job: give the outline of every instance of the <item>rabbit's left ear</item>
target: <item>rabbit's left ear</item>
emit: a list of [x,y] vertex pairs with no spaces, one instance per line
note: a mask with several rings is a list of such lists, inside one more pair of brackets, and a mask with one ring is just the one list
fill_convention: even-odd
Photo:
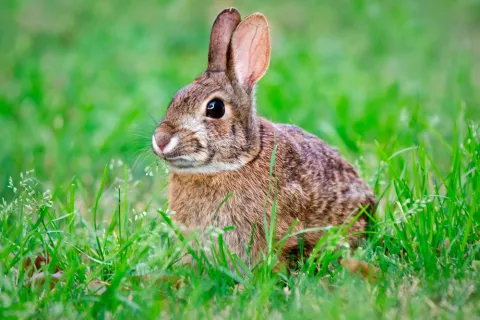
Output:
[[226,69],[227,61],[227,53],[231,38],[234,31],[241,19],[239,12],[234,8],[229,8],[223,10],[217,17],[212,27],[210,41],[208,59],[208,66],[207,71],[222,71]]
[[265,16],[260,13],[254,13],[243,20],[236,28],[231,40],[231,47],[228,66],[230,74],[236,78],[240,84],[244,86],[247,90],[251,91],[255,85],[265,73],[268,67],[270,59],[270,40],[269,27]]

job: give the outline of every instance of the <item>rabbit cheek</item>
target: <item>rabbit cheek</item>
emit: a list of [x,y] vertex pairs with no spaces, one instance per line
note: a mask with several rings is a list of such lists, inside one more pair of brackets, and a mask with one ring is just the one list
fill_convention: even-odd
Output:
[[206,124],[208,135],[216,138],[221,140],[229,135],[230,121],[207,121]]
[[208,138],[211,151],[212,153],[213,151],[215,155],[213,160],[222,161],[230,158],[228,152],[231,148],[235,141],[231,134],[232,121],[224,120],[226,121],[207,121],[206,125],[206,129],[208,133]]
[[180,128],[179,133],[181,137],[182,153],[184,154],[201,153],[207,146],[207,140],[208,136],[206,127],[200,121],[195,118],[190,116],[185,116],[180,122],[179,128]]
[[195,155],[195,157],[198,161],[202,161],[204,159],[199,159],[202,157],[198,157],[202,150],[203,149],[201,141],[199,140],[195,134],[191,134],[184,142],[183,144],[182,153],[185,155],[191,155],[191,156]]

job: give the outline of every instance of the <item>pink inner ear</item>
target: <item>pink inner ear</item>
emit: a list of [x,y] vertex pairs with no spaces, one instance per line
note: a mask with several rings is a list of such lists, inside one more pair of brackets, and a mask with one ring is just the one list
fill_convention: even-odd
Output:
[[232,42],[232,47],[234,54],[234,63],[236,76],[241,83],[251,88],[265,73],[268,67],[270,54],[270,43],[268,26],[263,16],[252,16],[241,22],[235,32]]

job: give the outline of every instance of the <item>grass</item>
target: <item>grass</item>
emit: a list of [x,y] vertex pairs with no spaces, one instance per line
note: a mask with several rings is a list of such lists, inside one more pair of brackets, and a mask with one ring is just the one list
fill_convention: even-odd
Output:
[[[130,2],[113,1],[53,2],[8,1],[0,3],[0,164],[0,308],[0,318],[161,318],[319,318],[476,318],[480,316],[480,194],[479,62],[480,8],[478,1],[345,1],[334,3],[275,1],[233,3],[245,15],[256,10],[265,13],[271,23],[273,48],[270,69],[258,87],[258,112],[273,121],[295,123],[335,146],[354,164],[378,197],[378,212],[364,244],[354,252],[339,244],[341,228],[332,228],[319,242],[313,256],[299,262],[292,272],[272,272],[280,243],[273,241],[274,228],[268,228],[269,248],[259,265],[237,259],[223,243],[223,230],[210,229],[205,236],[214,247],[190,246],[191,239],[181,239],[166,210],[166,169],[149,152],[150,136],[174,92],[205,69],[209,30],[216,12],[232,3],[201,4],[192,1]],[[376,281],[370,281],[339,264],[343,257],[367,262],[375,271]],[[185,250],[193,255],[194,265],[178,264]],[[36,270],[32,261],[41,256],[51,259]]]

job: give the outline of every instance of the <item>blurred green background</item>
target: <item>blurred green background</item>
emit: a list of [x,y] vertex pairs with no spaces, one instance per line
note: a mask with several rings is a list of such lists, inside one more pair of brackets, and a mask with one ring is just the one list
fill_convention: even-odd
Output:
[[244,16],[257,10],[267,15],[271,28],[273,49],[269,71],[260,82],[257,92],[258,112],[272,121],[294,123],[338,147],[348,159],[359,164],[368,179],[376,169],[383,156],[426,142],[441,170],[444,151],[442,140],[451,142],[456,118],[479,119],[480,45],[480,1],[413,0],[403,1],[189,1],[7,1],[0,2],[0,134],[2,138],[0,152],[0,196],[9,197],[7,182],[10,176],[17,177],[21,171],[35,169],[37,177],[50,188],[64,187],[74,176],[87,188],[99,185],[103,167],[113,159],[119,159],[133,167],[133,178],[144,180],[147,187],[165,183],[165,178],[147,179],[143,169],[154,161],[149,148],[151,134],[175,91],[190,82],[206,68],[209,28],[217,14],[223,7],[236,6]]

